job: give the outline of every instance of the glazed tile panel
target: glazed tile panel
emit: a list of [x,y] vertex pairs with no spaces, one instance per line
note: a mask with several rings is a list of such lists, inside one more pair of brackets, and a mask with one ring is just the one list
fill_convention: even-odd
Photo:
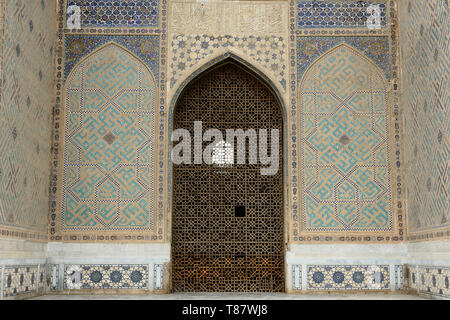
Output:
[[449,70],[450,66],[449,51],[449,6],[447,0],[431,0],[427,1],[399,1],[400,18],[403,77],[403,104],[405,108],[405,151],[407,162],[407,173],[406,177],[408,216],[408,240],[414,241],[440,239],[450,237],[450,181],[449,177],[450,139],[450,121]]
[[450,299],[450,268],[448,267],[415,266],[409,266],[409,283],[411,288],[421,293],[427,294],[434,295],[445,298]]
[[0,194],[0,237],[11,237],[24,239],[47,240],[48,189],[50,166],[48,157],[50,153],[51,119],[51,105],[53,97],[53,48],[56,35],[54,31],[55,21],[55,0],[43,0],[41,1],[1,1],[1,27],[0,55],[2,76],[0,87]]
[[[149,281],[149,274],[148,265],[74,265],[72,266],[65,266],[64,281],[64,289],[139,289],[148,289]],[[82,273],[77,277],[74,273],[77,270]]]
[[307,288],[311,290],[385,290],[390,288],[390,281],[389,266],[377,265],[313,265],[311,266],[307,266]]
[[381,27],[386,27],[387,23],[387,2],[365,1],[347,1],[329,0],[323,1],[297,0],[296,13],[297,11],[296,20],[297,28],[365,28],[367,25],[367,19],[371,16],[367,9],[372,5],[379,5],[381,17]]
[[154,27],[158,26],[159,10],[159,0],[140,0],[136,1],[112,0],[66,0],[67,8],[74,5],[79,6],[81,13],[81,27]]
[[94,53],[84,60],[73,70],[66,83],[65,138],[64,157],[62,223],[63,230],[149,230],[153,229],[154,167],[154,148],[156,84],[154,77],[145,65],[123,48],[115,44],[109,44]]
[[302,137],[301,153],[300,157],[303,170],[302,179],[303,190],[302,195],[303,228],[307,231],[321,232],[344,231],[391,231],[393,224],[389,151],[389,120],[387,86],[385,77],[373,63],[355,49],[345,44],[341,44],[327,53],[314,63],[304,75],[300,84],[301,133]]

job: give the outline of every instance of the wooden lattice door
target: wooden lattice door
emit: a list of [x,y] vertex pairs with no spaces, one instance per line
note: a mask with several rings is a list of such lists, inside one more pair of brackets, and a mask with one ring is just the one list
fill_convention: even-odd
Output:
[[[237,164],[222,166],[202,164],[174,165],[173,172],[172,264],[172,291],[177,292],[277,292],[284,291],[284,254],[283,177],[282,116],[280,103],[269,88],[248,70],[230,60],[208,71],[190,83],[178,101],[174,113],[174,129],[181,128],[187,129],[194,138],[194,121],[202,121],[203,129],[215,128],[221,130],[225,136],[225,129],[256,129],[279,130],[279,169],[275,175],[260,175],[261,164],[249,164],[247,151],[246,164]],[[233,150],[235,160],[237,150]],[[204,142],[204,147],[211,142]]]

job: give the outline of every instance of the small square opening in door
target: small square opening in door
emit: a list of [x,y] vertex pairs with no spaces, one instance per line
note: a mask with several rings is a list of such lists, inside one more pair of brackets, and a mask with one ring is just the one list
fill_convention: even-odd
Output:
[[246,213],[245,206],[235,206],[235,217],[245,217]]

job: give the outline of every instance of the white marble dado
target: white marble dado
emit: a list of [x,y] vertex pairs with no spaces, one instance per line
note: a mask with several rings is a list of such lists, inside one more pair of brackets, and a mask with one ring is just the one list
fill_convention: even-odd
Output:
[[43,242],[33,242],[24,240],[10,239],[0,239],[0,265],[13,265],[36,264],[44,264],[46,260],[47,247],[47,243]]
[[406,244],[408,251],[407,263],[411,265],[441,266],[442,267],[446,266],[450,266],[450,240],[445,240],[443,241],[412,242]]
[[170,243],[151,243],[139,244],[125,243],[119,244],[97,243],[73,243],[49,242],[47,249],[47,264],[63,264],[67,263],[74,264],[141,264],[162,263],[169,262],[170,258]]
[[352,244],[331,244],[292,244],[286,253],[286,263],[289,264],[402,264],[407,263],[408,252],[405,244]]

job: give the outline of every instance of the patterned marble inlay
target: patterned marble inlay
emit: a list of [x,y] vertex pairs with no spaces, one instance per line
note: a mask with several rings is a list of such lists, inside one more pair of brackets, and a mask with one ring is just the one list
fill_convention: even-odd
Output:
[[449,6],[447,0],[431,0],[427,1],[399,1],[400,12],[402,18],[400,26],[402,37],[400,38],[402,51],[403,101],[405,109],[405,151],[407,164],[406,185],[408,190],[407,195],[408,217],[408,240],[430,240],[450,237],[450,173],[449,169],[450,149],[450,108],[449,71],[450,67],[449,46]]
[[3,291],[4,297],[9,297],[33,292],[37,291],[38,285],[41,287],[43,286],[43,282],[38,274],[38,266],[14,266],[10,267],[5,267],[3,279]]
[[159,0],[141,0],[137,1],[121,0],[67,0],[67,7],[74,5],[76,5],[80,8],[81,14],[81,27],[154,27],[158,26],[159,10]]
[[384,290],[389,289],[390,285],[389,274],[389,266],[373,265],[314,265],[312,266],[307,266],[307,277],[308,289],[317,290]]
[[300,158],[303,170],[302,182],[303,186],[303,229],[310,231],[362,231],[391,230],[393,225],[389,152],[388,140],[389,134],[389,119],[386,82],[384,77],[371,62],[347,45],[340,45],[322,57],[305,73],[300,86],[300,99],[302,142]]
[[153,75],[139,60],[117,45],[109,44],[86,58],[73,70],[66,83],[65,137],[62,203],[62,227],[66,230],[148,230],[153,228],[154,202],[154,148],[156,85]]
[[212,56],[214,52],[221,48],[237,49],[249,58],[250,62],[261,65],[278,79],[282,87],[286,89],[286,75],[287,71],[286,60],[286,47],[283,37],[277,36],[237,36],[225,35],[221,36],[203,35],[174,35],[171,42],[172,52],[172,57],[170,61],[170,87],[174,87],[175,83],[189,70],[201,61],[207,61],[207,57]]
[[335,0],[316,1],[306,0],[297,0],[297,8],[296,22],[297,28],[363,28],[367,26],[367,18],[371,16],[367,9],[372,5],[379,5],[381,17],[381,27],[386,27],[387,23],[387,2],[363,1],[357,1],[353,0],[349,1]]
[[[64,276],[64,288],[69,289],[148,289],[148,281],[149,277],[147,265],[111,265],[86,265],[66,266],[66,270]],[[76,266],[81,272],[81,277],[78,279],[71,279],[72,271]],[[68,286],[68,282],[72,283],[70,287]]]
[[441,297],[450,298],[450,267],[419,266],[409,266],[409,283],[411,288],[421,293],[440,296]]

